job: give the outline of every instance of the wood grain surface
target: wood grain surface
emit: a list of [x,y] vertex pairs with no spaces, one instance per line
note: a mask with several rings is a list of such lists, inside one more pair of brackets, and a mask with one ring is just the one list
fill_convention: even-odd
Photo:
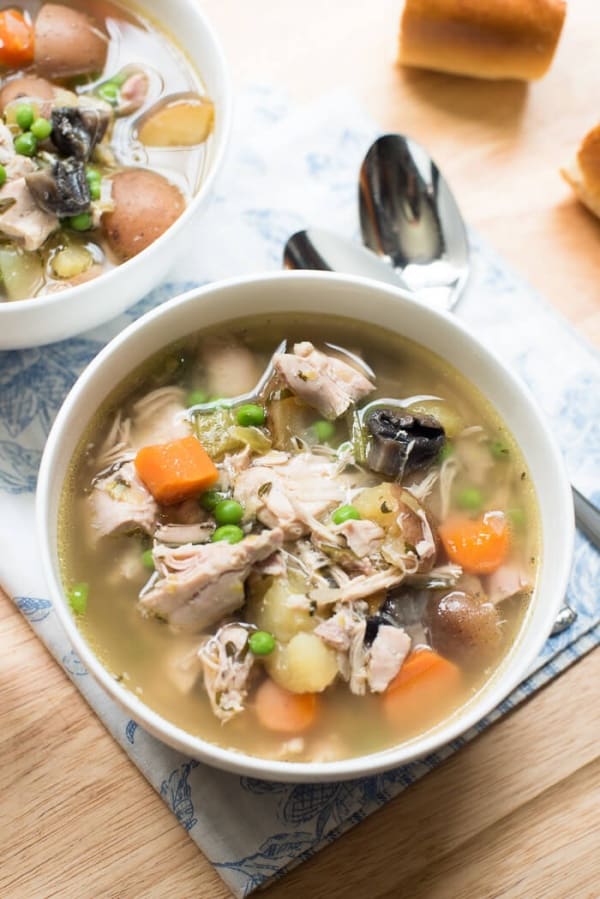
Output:
[[[487,83],[421,72],[401,71],[393,64],[399,5],[391,0],[293,3],[270,0],[206,0],[203,4],[221,35],[237,85],[260,80],[282,84],[296,102],[308,101],[340,85],[353,91],[385,129],[406,132],[427,144],[448,176],[467,218],[558,308],[595,343],[600,345],[600,224],[574,201],[558,174],[559,165],[570,158],[585,131],[600,119],[597,93],[600,23],[597,0],[572,0],[561,44],[550,75],[536,84]],[[599,707],[600,653],[595,651],[383,809],[267,891],[271,898],[384,899],[409,896],[413,899],[580,899],[600,896],[600,711]],[[231,894],[140,773],[124,755],[6,597],[0,595],[0,898],[50,897],[139,897],[225,899]]]

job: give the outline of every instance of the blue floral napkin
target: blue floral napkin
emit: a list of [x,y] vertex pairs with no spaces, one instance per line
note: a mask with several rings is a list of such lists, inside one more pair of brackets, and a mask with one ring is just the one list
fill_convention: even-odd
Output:
[[[111,337],[137,316],[185,288],[228,275],[280,268],[284,241],[295,230],[315,223],[353,237],[358,235],[356,184],[359,162],[378,130],[350,97],[336,93],[302,110],[291,109],[283,97],[269,88],[253,88],[240,97],[233,147],[210,208],[189,233],[189,245],[169,280],[122,317],[97,330],[49,347],[0,354],[0,582],[117,740],[163,798],[236,895],[243,896],[300,863],[409,786],[600,641],[600,554],[579,534],[567,601],[578,611],[577,622],[563,634],[549,640],[526,681],[489,716],[461,738],[421,761],[375,777],[338,784],[287,785],[243,778],[209,769],[157,742],[123,714],[94,683],[70,647],[56,619],[39,566],[33,519],[36,476],[46,434],[63,398],[85,365]],[[474,273],[458,314],[524,378],[554,426],[572,474],[580,488],[600,502],[600,360],[561,318],[516,277],[493,252],[472,234]]]

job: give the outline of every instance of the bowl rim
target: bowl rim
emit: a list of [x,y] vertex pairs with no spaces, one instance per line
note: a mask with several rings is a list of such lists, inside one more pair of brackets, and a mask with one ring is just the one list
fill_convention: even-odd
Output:
[[[548,637],[553,620],[564,598],[571,566],[574,538],[574,517],[570,486],[563,458],[548,425],[523,382],[513,374],[497,354],[485,347],[464,323],[449,313],[426,306],[402,289],[361,277],[330,272],[296,271],[278,271],[239,276],[193,288],[175,297],[140,317],[109,342],[86,368],[67,396],[52,426],[41,461],[36,496],[36,517],[43,569],[57,615],[72,645],[88,670],[111,697],[150,733],[178,750],[219,769],[272,781],[303,782],[336,781],[373,775],[422,758],[463,735],[497,706],[524,680]],[[564,551],[560,561],[553,604],[545,603],[545,627],[527,634],[527,649],[523,651],[518,670],[506,670],[502,661],[490,679],[465,706],[424,734],[374,753],[331,762],[292,762],[272,760],[217,746],[174,725],[114,679],[96,656],[77,626],[68,606],[59,573],[54,564],[48,524],[53,520],[50,492],[54,468],[61,463],[60,452],[63,427],[79,397],[97,377],[113,355],[120,354],[129,341],[156,319],[170,316],[175,309],[185,305],[201,305],[205,296],[273,281],[284,284],[291,279],[317,285],[326,282],[356,286],[374,294],[379,293],[399,299],[409,308],[414,307],[444,322],[444,326],[459,333],[478,353],[487,356],[486,364],[496,368],[525,402],[535,427],[545,444],[548,465],[556,476],[552,486],[561,509]],[[536,587],[530,608],[540,601]],[[519,640],[523,639],[528,619],[521,626]],[[544,564],[545,547],[542,547],[540,571]],[[90,423],[87,419],[78,434]]]
[[[25,303],[28,310],[31,304],[35,304],[35,310],[50,311],[56,306],[60,306],[66,297],[70,300],[79,296],[85,301],[86,295],[94,293],[100,284],[107,289],[118,286],[118,279],[128,275],[133,276],[137,267],[143,266],[150,255],[163,249],[163,245],[174,238],[196,213],[209,194],[215,179],[220,172],[229,146],[232,128],[234,95],[231,75],[221,40],[210,20],[199,4],[193,0],[179,0],[186,5],[186,14],[196,16],[206,34],[215,54],[217,77],[222,86],[223,100],[220,105],[218,115],[222,122],[218,136],[213,132],[214,142],[213,156],[196,192],[191,198],[182,214],[155,240],[139,253],[89,281],[51,293],[12,302],[0,302],[0,319],[17,318]],[[197,62],[187,48],[183,48],[183,52],[202,81],[203,77]],[[144,7],[145,0],[136,0],[133,9],[142,15],[148,12]],[[167,25],[167,33],[175,41]]]

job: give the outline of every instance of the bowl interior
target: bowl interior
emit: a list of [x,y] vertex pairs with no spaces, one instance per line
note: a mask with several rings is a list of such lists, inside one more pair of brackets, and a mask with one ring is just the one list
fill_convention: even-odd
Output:
[[[143,317],[115,339],[88,367],[65,402],[51,432],[43,458],[38,487],[38,519],[44,568],[59,616],[82,660],[108,691],[147,729],[177,748],[218,767],[272,779],[313,780],[349,777],[383,770],[424,755],[459,735],[485,715],[521,681],[543,645],[563,598],[569,570],[573,535],[572,502],[560,455],[531,397],[514,377],[453,318],[424,307],[394,289],[356,278],[307,272],[295,272],[239,279],[192,291]],[[537,590],[516,642],[492,678],[467,706],[423,735],[376,754],[330,763],[294,763],[265,760],[221,749],[174,727],[117,684],[100,664],[75,625],[63,595],[57,551],[57,521],[60,496],[68,466],[90,414],[137,365],[169,343],[202,328],[253,313],[300,311],[317,315],[325,309],[330,313],[384,326],[428,347],[458,369],[491,401],[521,447],[536,490],[541,520],[542,555]]]

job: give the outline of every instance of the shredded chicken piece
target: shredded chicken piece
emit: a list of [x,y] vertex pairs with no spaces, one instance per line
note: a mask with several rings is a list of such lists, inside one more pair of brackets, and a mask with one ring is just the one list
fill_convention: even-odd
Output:
[[26,251],[37,251],[46,240],[59,226],[59,220],[57,216],[46,212],[38,207],[23,177],[18,177],[6,182],[0,190],[0,233],[20,242]]
[[334,530],[336,534],[341,534],[345,539],[350,550],[359,558],[363,558],[376,552],[380,547],[385,535],[384,531],[377,523],[367,519],[354,520],[350,519],[335,527]]
[[367,664],[367,680],[371,691],[378,693],[385,691],[389,684],[397,674],[402,666],[410,650],[411,640],[408,634],[401,628],[389,625],[380,625],[375,638],[371,646]]
[[247,648],[249,629],[238,623],[230,623],[223,626],[203,643],[197,653],[203,668],[204,684],[213,712],[222,722],[226,722],[244,710],[244,702],[247,695],[247,684],[255,656]]
[[504,565],[485,578],[484,589],[488,599],[492,604],[496,605],[518,594],[532,589],[531,577],[516,563]]
[[154,538],[157,542],[169,545],[202,544],[209,542],[211,536],[215,529],[215,525],[210,522],[200,522],[191,524],[177,524],[173,523],[158,526],[154,534]]
[[244,583],[255,563],[266,559],[281,547],[284,535],[280,528],[252,535],[233,545],[223,541],[208,544],[188,545],[171,548],[159,544],[154,547],[153,556],[158,574],[140,594],[139,603],[143,611],[165,618],[173,625],[190,630],[199,630],[208,627],[241,607],[244,602]]
[[295,395],[318,410],[325,418],[335,419],[342,415],[352,404],[365,397],[374,390],[374,385],[354,367],[338,358],[318,351],[309,341],[294,344],[293,353],[277,353],[272,360],[276,371]]
[[126,462],[115,472],[94,480],[92,490],[87,500],[91,506],[91,526],[92,540],[95,544],[102,537],[141,530],[148,534],[153,533],[158,515],[158,507],[154,499],[139,478],[132,462]]
[[340,607],[332,617],[318,625],[314,633],[337,652],[338,667],[342,676],[349,684],[351,692],[357,695],[363,695],[368,687],[371,692],[383,692],[400,669],[410,649],[411,639],[402,628],[384,624],[379,625],[376,636],[370,646],[365,644],[366,620],[364,612],[356,609]]
[[137,450],[144,446],[169,442],[190,435],[192,431],[190,423],[181,416],[185,410],[184,398],[185,394],[182,388],[175,386],[168,386],[153,390],[135,403],[132,409],[132,420],[130,437],[133,448]]
[[339,588],[319,587],[309,590],[309,598],[315,601],[319,607],[339,602],[346,603],[352,603],[359,599],[365,598],[382,590],[386,590],[396,586],[402,582],[406,576],[405,572],[399,569],[391,567],[371,575],[360,575],[349,580],[347,584]]

